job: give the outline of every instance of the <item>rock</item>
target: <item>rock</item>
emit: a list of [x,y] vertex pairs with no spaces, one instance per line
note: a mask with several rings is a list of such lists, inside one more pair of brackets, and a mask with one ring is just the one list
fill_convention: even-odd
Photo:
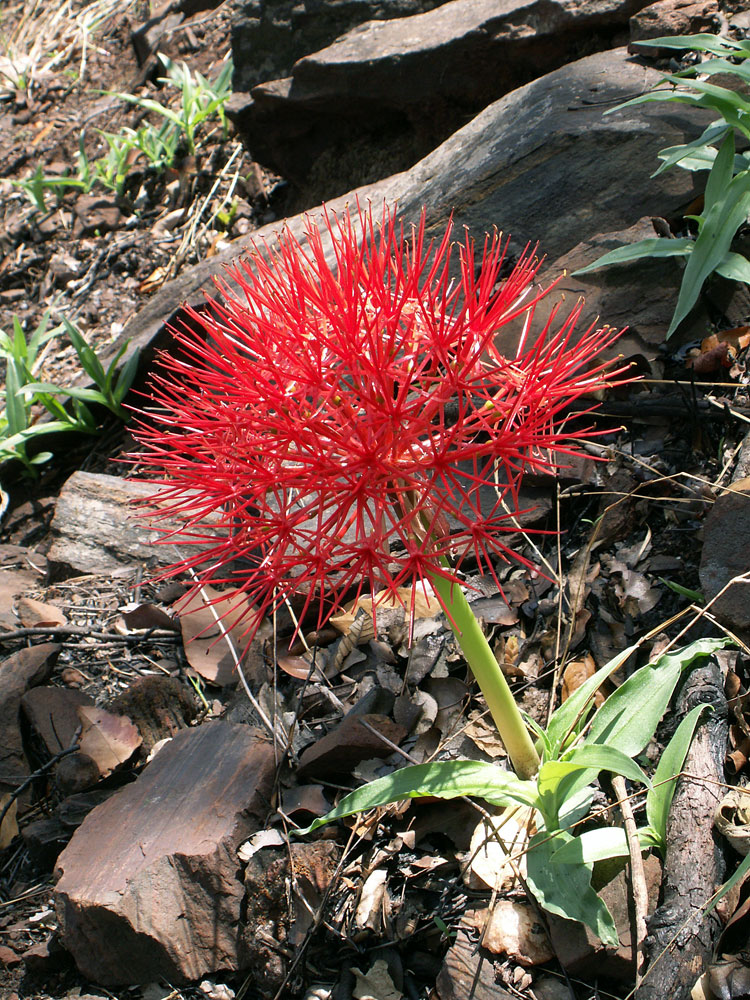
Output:
[[[258,851],[250,858],[245,872],[246,908],[240,940],[240,964],[250,975],[256,989],[270,997],[285,981],[289,966],[286,956],[301,943],[310,921],[309,914],[319,906],[332,879],[341,856],[341,848],[329,841],[315,841],[307,843],[293,843],[280,849],[266,848]],[[290,907],[289,886],[295,889]]]
[[[423,206],[427,214],[429,237],[441,233],[452,211],[457,233],[466,225],[478,240],[495,225],[513,238],[508,252],[517,256],[527,243],[540,243],[540,250],[552,263],[592,236],[593,227],[606,234],[625,230],[643,216],[671,217],[698,194],[693,173],[675,170],[651,179],[660,149],[699,134],[711,116],[670,104],[630,107],[604,117],[602,112],[655,84],[661,75],[629,59],[625,48],[586,57],[525,86],[494,103],[409,170],[329,202],[328,209],[341,212],[357,198],[364,204],[397,204],[405,223],[416,221]],[[147,359],[155,346],[164,344],[166,324],[178,322],[182,302],[201,306],[204,289],[216,293],[211,277],[221,275],[224,265],[242,254],[248,242],[243,238],[226,250],[187,269],[153,296],[147,305],[129,320],[113,350],[131,337],[130,351],[141,348]],[[589,291],[613,279],[603,270],[586,277]],[[278,224],[259,229],[255,238],[273,245]],[[294,236],[302,236],[302,214],[284,222]],[[585,308],[580,327],[596,318],[597,311]],[[633,301],[641,297],[641,288],[633,292]],[[309,214],[321,219],[320,209]]]
[[51,675],[54,663],[62,647],[55,643],[42,643],[21,650],[0,662],[0,794],[14,790],[30,773],[24,754],[19,722],[19,713],[22,697],[28,689],[47,681]]
[[139,516],[137,503],[154,492],[153,487],[145,483],[131,482],[109,475],[78,471],[68,479],[60,492],[51,526],[52,545],[47,557],[58,574],[103,573],[132,566],[136,561],[151,569],[179,561],[202,550],[202,546],[153,545],[155,534]]
[[188,727],[196,719],[197,709],[195,699],[188,689],[175,678],[161,675],[140,678],[113,699],[107,707],[110,712],[128,717],[136,726],[143,741],[141,755],[145,758],[160,740],[174,736],[179,731]]
[[487,952],[477,946],[473,929],[465,926],[462,920],[453,943],[447,953],[436,982],[436,991],[440,1000],[464,1000],[470,996],[474,1000],[511,1000],[512,995],[502,987],[495,984],[494,960]]
[[707,601],[712,601],[711,612],[729,628],[743,632],[750,629],[750,580],[733,582],[717,600],[713,600],[736,577],[750,573],[750,478],[735,481],[731,487],[717,498],[706,518],[703,535],[703,545],[699,570],[700,583]]
[[364,21],[405,17],[435,8],[446,0],[332,0],[243,0],[239,0],[232,22],[232,50],[234,61],[233,91],[246,91],[262,81],[288,75],[294,63],[302,57],[325,47],[340,35]]
[[24,695],[21,701],[21,709],[24,717],[37,741],[40,741],[47,755],[52,756],[71,746],[76,734],[80,729],[81,723],[76,711],[79,705],[94,705],[93,699],[80,691],[52,686],[34,687]]
[[[394,20],[373,20],[357,26],[325,48],[296,61],[289,76],[253,87],[248,96],[236,87],[227,109],[254,159],[275,170],[302,188],[313,175],[320,183],[333,169],[344,186],[365,183],[416,161],[492,101],[565,63],[579,51],[582,42],[602,50],[615,44],[618,31],[625,35],[628,18],[644,4],[640,0],[467,0],[452,0],[433,10]],[[327,184],[317,192],[322,199],[340,193]]]
[[46,557],[32,549],[19,545],[5,544],[0,546],[0,630],[16,630],[19,626],[19,621],[13,609],[14,601],[17,596],[40,587],[45,583],[48,565]]
[[385,716],[372,715],[353,715],[345,717],[337,727],[304,751],[301,756],[297,773],[299,778],[331,778],[348,774],[362,760],[373,758],[384,758],[393,753],[393,749],[362,723],[367,723],[383,735],[392,743],[399,744],[407,735],[406,729]]
[[[632,940],[630,906],[631,893],[625,872],[621,871],[598,892],[608,907],[614,919],[620,941],[619,949],[608,948],[584,925],[548,913],[548,921],[553,948],[556,956],[566,970],[575,975],[604,977],[618,982],[632,984],[635,968],[632,951]],[[661,863],[654,854],[644,858],[644,868],[648,892],[649,914],[653,914],[658,902],[662,873]]]
[[719,34],[722,24],[722,19],[717,0],[658,0],[633,15],[630,19],[631,52],[654,57],[661,53],[673,54],[673,50],[660,50],[651,46],[638,45],[637,41],[667,36],[684,35],[706,32]]
[[115,230],[119,227],[122,215],[121,211],[113,198],[99,195],[91,195],[83,194],[77,199],[74,208],[75,215],[72,234],[73,239],[79,239],[83,236],[101,234]]
[[238,969],[237,940],[243,889],[238,877],[237,847],[263,824],[270,807],[275,768],[273,747],[249,727],[216,722],[178,733],[160,752],[135,782],[126,786],[87,816],[58,860],[59,879],[55,895],[61,938],[84,976],[104,985],[144,984],[163,978],[180,985],[219,969]]
[[[554,295],[540,302],[535,311],[535,322],[542,326],[547,320],[555,303],[563,297],[570,308],[583,297],[589,322],[597,317],[616,329],[626,329],[624,336],[617,342],[616,352],[627,358],[637,355],[652,358],[664,340],[675,308],[683,271],[675,259],[650,259],[611,266],[581,275],[572,273],[592,263],[615,248],[657,236],[652,218],[642,218],[626,229],[590,236],[543,270],[539,276],[539,284],[546,285],[559,278]],[[690,315],[680,329],[687,339],[700,339],[710,321],[704,304],[700,304]],[[501,333],[497,343],[510,354],[517,337],[517,329],[508,326]]]

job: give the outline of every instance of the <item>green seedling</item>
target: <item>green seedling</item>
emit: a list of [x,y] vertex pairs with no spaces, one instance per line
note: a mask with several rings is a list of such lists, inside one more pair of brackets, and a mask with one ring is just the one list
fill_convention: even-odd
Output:
[[[638,44],[706,53],[714,57],[678,74],[664,76],[656,89],[620,105],[612,111],[639,104],[657,102],[677,102],[714,111],[718,117],[699,137],[689,142],[662,150],[658,155],[662,162],[653,177],[674,166],[693,171],[708,171],[703,210],[700,215],[690,217],[697,224],[697,236],[676,239],[652,238],[613,250],[574,274],[579,275],[607,266],[649,258],[680,257],[685,266],[677,302],[667,333],[668,338],[674,333],[696,303],[706,281],[715,273],[731,280],[750,284],[750,260],[731,250],[733,239],[750,214],[750,152],[736,153],[735,135],[750,141],[750,100],[740,92],[709,81],[716,73],[734,76],[743,89],[750,81],[750,67],[745,63],[750,56],[750,40],[737,41],[707,34],[652,39]],[[696,74],[710,79],[698,79]]]
[[611,829],[575,836],[575,825],[588,814],[593,795],[592,783],[601,771],[621,775],[647,788],[647,826],[641,832],[643,847],[664,848],[666,823],[676,781],[704,705],[696,707],[682,722],[651,779],[632,758],[641,754],[652,737],[682,674],[695,662],[731,644],[729,639],[699,640],[677,652],[665,654],[635,672],[592,714],[594,696],[603,682],[626,662],[637,647],[627,648],[582,685],[553,714],[546,729],[533,725],[542,762],[536,777],[528,781],[486,762],[446,761],[407,767],[367,784],[344,797],[333,810],[298,833],[305,834],[333,820],[403,800],[430,796],[445,799],[471,795],[499,808],[522,805],[535,811],[537,831],[528,842],[526,882],[531,892],[544,910],[587,925],[606,944],[616,946],[619,941],[612,915],[590,884],[594,861],[620,855],[625,844],[624,832]]
[[[123,420],[130,416],[121,405],[137,371],[137,354],[133,354],[117,376],[116,367],[127,345],[123,346],[105,372],[96,354],[73,324],[65,318],[60,326],[49,329],[50,314],[48,310],[28,340],[17,317],[13,317],[13,334],[0,330],[0,355],[5,359],[6,371],[4,396],[5,406],[0,412],[0,461],[15,459],[21,462],[28,474],[35,475],[38,467],[52,458],[52,451],[43,451],[30,454],[27,446],[32,439],[64,432],[97,433],[98,423],[86,403],[91,402],[104,406]],[[97,385],[97,390],[66,388],[37,381],[35,373],[41,349],[49,340],[60,335],[66,328],[82,367]],[[41,408],[52,418],[45,421],[36,419],[34,410]]]

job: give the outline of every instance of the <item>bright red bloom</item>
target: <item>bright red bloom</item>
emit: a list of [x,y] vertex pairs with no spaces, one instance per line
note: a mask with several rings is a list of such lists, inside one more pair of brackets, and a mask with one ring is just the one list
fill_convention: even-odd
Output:
[[437,575],[453,579],[467,554],[494,576],[492,556],[514,556],[502,542],[517,510],[517,489],[525,469],[553,469],[548,449],[572,453],[584,431],[557,425],[563,410],[579,396],[606,385],[616,376],[605,364],[591,370],[591,360],[618,336],[611,329],[589,330],[575,342],[570,339],[580,306],[552,333],[552,319],[530,349],[522,344],[515,359],[500,356],[494,342],[499,328],[514,320],[532,321],[534,303],[549,291],[533,290],[538,263],[528,254],[500,281],[505,250],[498,235],[485,239],[480,262],[468,237],[458,248],[458,280],[451,280],[451,226],[437,246],[425,244],[424,221],[406,231],[387,210],[380,227],[361,209],[356,220],[326,217],[326,237],[332,240],[334,267],[327,262],[324,235],[308,220],[305,246],[285,232],[276,251],[258,249],[228,272],[233,284],[217,282],[224,302],[210,300],[207,313],[188,311],[199,332],[174,331],[186,355],[179,359],[164,354],[151,397],[159,409],[142,417],[138,438],[145,450],[136,457],[160,487],[149,502],[164,515],[184,525],[164,541],[205,542],[205,554],[171,567],[165,576],[195,567],[199,582],[230,582],[244,591],[258,611],[247,624],[251,634],[264,614],[296,593],[305,595],[304,611],[315,605],[318,625],[352,593],[419,585]]

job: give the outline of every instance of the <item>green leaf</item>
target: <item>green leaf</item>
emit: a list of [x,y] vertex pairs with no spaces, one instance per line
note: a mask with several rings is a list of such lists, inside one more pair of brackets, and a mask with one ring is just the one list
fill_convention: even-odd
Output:
[[547,736],[551,748],[550,759],[555,758],[569,737],[581,731],[591,708],[596,691],[609,676],[623,665],[637,649],[638,645],[632,645],[617,655],[583,684],[552,714],[547,729]]
[[735,153],[734,133],[730,131],[723,142],[716,156],[707,180],[704,197],[704,215],[706,215],[709,209],[722,199],[732,179]]
[[661,655],[656,662],[640,668],[607,699],[594,716],[587,738],[587,744],[598,743],[613,747],[632,757],[641,752],[648,743],[665,711],[681,673],[696,661],[732,644],[730,638],[697,640],[681,650]]
[[750,261],[741,254],[730,251],[725,256],[721,262],[716,268],[716,273],[730,280],[750,284]]
[[[552,855],[552,864],[581,864],[592,865],[597,862],[617,857],[629,857],[629,849],[624,829],[620,827],[602,827],[597,829],[588,831],[568,841]],[[647,850],[655,845],[652,833],[647,827],[637,831],[642,849]]]
[[95,352],[89,345],[77,327],[66,318],[63,318],[63,322],[81,364],[86,372],[100,389],[104,386],[106,378],[104,370]]
[[727,893],[744,879],[750,869],[750,854],[748,854],[739,865],[733,876],[724,883],[709,902],[705,910],[705,915],[707,915],[715,908],[718,903]]
[[704,712],[713,711],[711,705],[699,704],[692,709],[681,722],[663,753],[653,776],[653,784],[648,792],[646,800],[646,815],[656,843],[662,851],[666,848],[667,821],[675,791],[677,778],[681,771],[695,731]]
[[704,596],[701,592],[689,589],[673,581],[668,580],[658,576],[659,581],[676,593],[696,603],[701,604],[705,602]]
[[695,304],[706,279],[723,261],[730,249],[731,242],[739,227],[745,222],[750,211],[750,169],[734,176],[722,197],[715,202],[704,216],[704,222],[701,228],[684,272],[677,304],[667,334],[667,339],[671,336]]
[[50,383],[29,383],[20,390],[21,394],[27,396],[39,393],[47,393],[67,396],[71,398],[99,404],[106,406],[106,400],[102,393],[97,390],[78,387],[73,387],[63,388]]
[[506,806],[518,803],[532,807],[538,799],[534,782],[524,781],[492,764],[468,761],[447,761],[423,764],[404,768],[367,784],[344,797],[335,808],[323,817],[317,819],[308,827],[297,832],[304,835],[334,820],[402,800],[427,796],[448,799],[463,796],[475,796],[497,806]]
[[645,40],[639,40],[638,45],[681,50],[691,49],[698,52],[706,52],[717,55],[739,54],[747,47],[731,39],[707,33],[698,33],[691,35],[680,35],[661,37]]
[[572,835],[562,831],[551,837],[544,831],[531,838],[527,855],[527,883],[538,903],[547,911],[567,919],[577,921],[587,926],[608,946],[618,947],[619,941],[614,921],[606,905],[597,895],[591,886],[591,867],[584,864],[570,864],[561,871],[561,866],[552,864],[552,856]]
[[[673,166],[678,164],[686,169],[697,170],[710,168],[716,155],[716,151],[712,144],[723,138],[731,127],[725,122],[710,124],[699,137],[691,142],[663,149],[657,155],[663,162],[652,176],[657,176]],[[695,165],[690,165],[688,161],[695,159]]]
[[6,367],[6,417],[11,435],[20,434],[28,428],[28,408],[20,395],[23,379],[19,374],[20,363],[13,358],[9,358]]
[[594,262],[572,272],[573,276],[578,276],[614,264],[628,263],[646,258],[655,257],[659,258],[688,255],[693,249],[694,241],[689,238],[680,238],[672,239],[655,237],[645,239],[634,243],[619,247],[605,254]]
[[555,830],[561,825],[559,815],[564,803],[581,789],[590,783],[602,769],[650,786],[650,780],[638,765],[630,757],[611,747],[586,744],[569,752],[563,760],[548,761],[542,764],[537,777],[537,785],[539,793],[539,807],[548,830]]

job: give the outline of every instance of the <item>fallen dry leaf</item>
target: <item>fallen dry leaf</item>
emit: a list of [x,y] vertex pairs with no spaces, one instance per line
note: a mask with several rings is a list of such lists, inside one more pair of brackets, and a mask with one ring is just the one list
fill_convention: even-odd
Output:
[[99,708],[88,706],[78,706],[77,712],[82,724],[82,732],[79,745],[80,752],[94,760],[99,769],[101,777],[105,777],[122,764],[128,761],[141,744],[142,740],[137,728],[128,717],[111,713]]
[[179,630],[178,622],[156,605],[149,603],[145,603],[121,609],[120,613],[128,629],[161,629],[175,631]]
[[465,920],[481,934],[481,944],[494,954],[506,954],[510,959],[523,965],[530,966],[542,964],[552,960],[554,954],[544,929],[530,904],[525,901],[504,900],[497,900],[491,910],[487,908],[466,913]]
[[[398,611],[406,615],[411,613],[412,587],[397,588],[400,600],[388,592],[382,591],[373,598],[369,596],[360,597],[356,602],[346,607],[338,614],[330,619],[330,624],[344,634],[350,630],[358,611],[363,608],[369,616],[373,618],[373,605],[378,616],[378,625],[381,629],[379,612]],[[441,613],[440,605],[435,596],[428,597],[418,588],[413,596],[414,604],[414,620],[432,618]]]
[[357,979],[357,983],[352,992],[352,996],[360,1000],[402,1000],[403,994],[395,986],[388,970],[387,962],[383,959],[377,959],[366,974],[353,967],[352,972]]
[[[564,702],[596,672],[596,664],[591,654],[587,653],[581,659],[572,661],[566,666],[562,676],[561,702]],[[606,697],[600,689],[596,693],[594,697],[596,708],[600,707]]]
[[[17,823],[17,800],[13,800],[0,825],[0,850],[4,850],[20,832]],[[5,809],[8,803],[12,799],[10,793],[0,796],[0,812]]]
[[525,851],[529,838],[534,831],[532,811],[518,806],[504,811],[500,815],[481,820],[474,830],[467,858],[468,866],[464,874],[464,882],[472,889],[489,889],[503,892],[513,888],[517,881],[517,874],[524,878],[526,873],[526,862]]
[[384,869],[376,869],[365,879],[355,914],[355,923],[357,927],[363,929],[368,928],[379,934],[383,929],[384,921],[388,917],[390,909],[390,897],[386,886],[387,874]]
[[[191,667],[204,679],[220,687],[228,685],[237,681],[235,658],[225,636],[227,634],[237,657],[241,656],[248,642],[244,634],[250,608],[247,598],[239,591],[218,591],[206,585],[175,606],[180,615],[180,624],[186,656]],[[262,641],[258,637],[253,641]]]

